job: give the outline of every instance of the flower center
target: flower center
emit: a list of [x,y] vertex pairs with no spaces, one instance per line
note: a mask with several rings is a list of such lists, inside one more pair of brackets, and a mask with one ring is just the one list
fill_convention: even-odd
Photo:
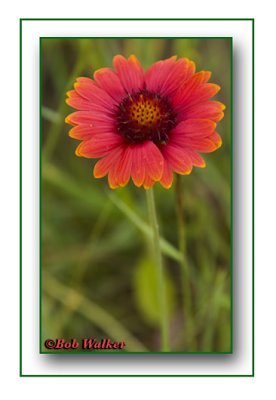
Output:
[[163,144],[167,143],[171,129],[176,125],[176,114],[173,110],[167,98],[163,97],[158,94],[153,93],[146,90],[142,90],[137,93],[127,96],[119,105],[119,109],[116,115],[118,133],[125,137],[130,143],[140,143],[146,140],[150,140],[158,144]]

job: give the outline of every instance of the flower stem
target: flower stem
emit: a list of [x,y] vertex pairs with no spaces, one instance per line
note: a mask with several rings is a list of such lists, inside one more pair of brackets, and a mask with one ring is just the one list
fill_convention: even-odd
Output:
[[169,351],[169,332],[168,313],[166,297],[165,278],[161,252],[160,246],[160,242],[159,229],[157,218],[155,202],[153,188],[146,190],[148,207],[150,222],[152,227],[153,235],[153,243],[154,247],[155,257],[157,272],[157,284],[159,297],[160,315],[161,344],[161,349],[164,353]]
[[195,349],[196,343],[195,338],[194,319],[192,307],[191,287],[189,266],[188,265],[186,257],[185,220],[184,222],[183,207],[183,195],[181,183],[181,176],[176,175],[176,184],[175,188],[176,202],[176,208],[178,224],[178,234],[179,250],[182,254],[182,258],[180,263],[181,273],[181,278],[183,297],[183,307],[184,311],[185,321],[186,335],[185,333],[187,350],[192,351],[197,350]]

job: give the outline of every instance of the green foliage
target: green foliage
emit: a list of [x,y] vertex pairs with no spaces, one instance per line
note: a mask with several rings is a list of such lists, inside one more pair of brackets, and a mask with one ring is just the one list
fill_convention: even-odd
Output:
[[[158,326],[160,320],[159,297],[158,299],[157,274],[156,267],[151,259],[144,257],[138,264],[135,269],[133,284],[134,288],[135,297],[138,309],[147,322],[153,325]],[[174,289],[174,285],[169,275],[167,273],[165,277],[166,298],[168,306],[169,316],[172,317],[175,310],[176,300],[176,295]]]

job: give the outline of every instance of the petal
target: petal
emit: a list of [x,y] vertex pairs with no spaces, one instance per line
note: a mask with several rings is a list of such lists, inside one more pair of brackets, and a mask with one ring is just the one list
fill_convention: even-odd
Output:
[[180,122],[171,132],[171,140],[176,142],[181,143],[185,142],[187,138],[197,138],[206,137],[212,134],[216,127],[216,123],[208,119],[190,119]]
[[146,88],[150,91],[158,92],[162,95],[169,95],[178,89],[180,84],[181,84],[193,75],[195,71],[195,64],[191,61],[185,58],[182,58],[176,61],[176,57],[172,57],[162,61],[155,62],[147,71],[145,75]]
[[164,188],[168,189],[172,186],[173,180],[173,175],[172,170],[169,163],[168,163],[166,159],[164,162],[164,168],[162,178],[161,177],[160,183]]
[[146,141],[142,143],[132,146],[132,165],[131,174],[134,184],[139,187],[143,184],[145,179],[147,179],[147,183],[150,180],[156,181],[160,180],[163,172],[163,168],[164,160],[162,155],[160,151],[154,143],[150,141]]
[[122,100],[126,95],[126,94],[119,78],[114,71],[109,68],[101,68],[94,73],[94,78],[99,87],[106,91],[117,103],[120,103]]
[[127,59],[120,55],[116,55],[113,60],[113,63],[118,75],[121,82],[127,93],[137,92],[139,90],[143,88],[144,84],[144,73],[139,61],[133,54]]
[[116,165],[112,165],[109,171],[108,178],[108,182],[111,189],[115,189],[119,187],[118,180],[118,176],[116,170]]
[[220,137],[217,133],[214,132],[213,134],[205,138],[201,138],[187,139],[185,144],[185,148],[192,150],[194,150],[207,153],[212,152],[218,149],[222,145],[222,141]]
[[104,121],[96,120],[91,121],[89,120],[92,123],[81,123],[77,125],[73,125],[75,126],[73,128],[69,130],[69,136],[76,139],[81,140],[87,140],[91,138],[93,136],[97,134],[100,134],[112,132],[117,133],[116,129],[114,125],[113,121],[108,120]]
[[190,151],[192,150],[185,149],[185,151],[188,155],[190,158],[193,165],[200,168],[205,168],[206,166],[205,160],[197,153],[194,151]]
[[154,184],[155,183],[154,180],[151,179],[149,175],[146,175],[146,176],[144,180],[143,185],[144,189],[150,189]]
[[126,146],[119,162],[116,169],[117,177],[117,181],[119,185],[119,186],[124,187],[128,182],[130,178],[132,165],[132,150],[131,146]]
[[90,139],[80,143],[76,150],[76,155],[88,158],[96,158],[101,157],[107,154],[116,147],[120,146],[124,143],[122,137],[118,135],[111,133],[107,133],[105,134],[98,134],[94,136]]
[[70,114],[65,118],[65,122],[72,125],[85,124],[89,125],[91,124],[93,125],[97,120],[108,123],[114,123],[114,119],[106,114],[101,112],[91,111],[77,111]]
[[190,101],[190,105],[197,104],[208,100],[217,94],[220,90],[220,86],[216,84],[210,83],[206,83],[202,85],[198,88],[198,89],[191,97],[189,103]]
[[94,167],[93,172],[95,178],[101,178],[108,174],[109,171],[114,164],[121,158],[123,151],[123,146],[120,146],[111,151],[109,154],[102,158],[96,163]]
[[180,87],[178,91],[174,94],[172,102],[177,111],[182,111],[187,108],[191,106],[205,101],[209,99],[215,95],[220,89],[219,85],[208,83],[206,83],[210,77],[211,73],[207,71],[202,71],[195,74]]
[[90,139],[93,135],[93,128],[89,125],[82,124],[80,125],[74,126],[69,132],[69,136],[76,139],[81,140],[86,140]]
[[170,143],[162,147],[162,153],[164,157],[164,158],[169,164],[172,170],[180,174],[185,175],[190,174],[192,170],[192,163],[190,158],[188,154],[180,147],[172,143]]
[[82,77],[77,79],[76,83],[74,85],[76,92],[82,97],[88,101],[93,105],[93,109],[101,111],[105,111],[110,113],[114,113],[116,104],[115,100],[105,91],[98,86],[96,84],[93,80],[89,78],[84,78]]
[[145,167],[146,174],[145,179],[148,175],[152,180],[157,181],[161,179],[163,172],[164,159],[162,155],[162,154],[158,148],[153,142],[149,141],[144,141],[146,142],[143,142],[141,147],[142,153],[142,162],[144,163]]
[[78,110],[82,110],[84,111],[91,110],[93,107],[89,100],[79,95],[77,91],[73,90],[67,92],[68,97],[65,101],[68,105]]
[[134,183],[137,187],[141,187],[143,183],[145,178],[145,166],[143,162],[142,155],[142,148],[141,150],[142,144],[133,146],[132,151],[132,163],[131,176]]
[[224,104],[218,101],[210,101],[210,100],[205,102],[193,105],[180,111],[179,114],[179,118],[183,120],[189,119],[191,118],[193,119],[198,118],[211,119],[211,120],[216,122],[220,121],[223,117],[224,115],[223,111],[225,108]]
[[211,135],[207,138],[212,141],[217,147],[217,148],[221,147],[222,143],[222,140],[220,136],[217,132],[213,132],[212,135]]
[[[221,146],[222,142],[221,138],[214,130],[216,125],[212,120],[199,119],[192,120],[183,121],[179,124],[177,126],[172,132],[169,143],[185,150],[189,149],[194,150],[201,152],[211,152],[217,150]],[[202,160],[201,162],[203,167]]]
[[88,100],[92,100],[94,98],[92,97],[91,97],[95,87],[95,84],[91,78],[84,77],[80,77],[78,78],[77,78],[75,83],[74,86],[77,93],[84,98]]

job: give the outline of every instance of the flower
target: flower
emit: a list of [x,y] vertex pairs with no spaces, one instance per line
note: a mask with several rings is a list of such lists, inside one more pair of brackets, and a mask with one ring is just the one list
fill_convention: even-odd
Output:
[[136,186],[148,189],[158,182],[165,188],[171,188],[174,173],[186,175],[191,173],[193,166],[205,168],[205,161],[199,153],[216,151],[222,144],[220,136],[215,131],[216,123],[222,119],[225,106],[219,101],[209,100],[221,89],[218,85],[208,82],[212,73],[205,71],[195,72],[195,63],[185,58],[172,57],[155,63],[145,72],[137,58],[133,54],[127,59],[120,55],[116,55],[113,60],[114,68],[102,68],[94,72],[93,79],[85,77],[77,78],[74,89],[68,92],[67,104],[79,111],[69,114],[64,121],[74,126],[69,133],[71,137],[81,141],[76,150],[76,155],[88,158],[99,158],[94,168],[94,177],[101,178],[108,175],[109,187],[114,188],[125,186],[131,178]]

